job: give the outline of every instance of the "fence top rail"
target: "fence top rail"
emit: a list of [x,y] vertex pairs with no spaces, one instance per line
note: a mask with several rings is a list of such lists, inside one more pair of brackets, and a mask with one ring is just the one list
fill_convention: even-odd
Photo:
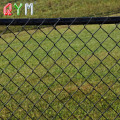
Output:
[[120,17],[83,17],[79,18],[37,18],[39,19],[30,18],[32,19],[28,18],[30,19],[25,18],[17,19],[0,19],[0,25],[77,25],[92,24],[115,24],[120,23]]

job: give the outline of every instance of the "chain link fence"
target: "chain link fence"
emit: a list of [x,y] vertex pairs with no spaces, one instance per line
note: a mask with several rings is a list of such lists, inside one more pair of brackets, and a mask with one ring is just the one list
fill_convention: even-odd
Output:
[[[0,118],[3,120],[50,120],[94,120],[120,120],[120,27],[119,23],[120,21],[120,17],[101,17],[99,18],[69,18],[47,19],[0,19],[0,25],[6,27],[3,31],[0,36]],[[27,30],[26,27],[32,25],[36,26],[36,29],[31,30]],[[19,26],[19,32],[12,32],[13,28],[17,28],[15,27]]]

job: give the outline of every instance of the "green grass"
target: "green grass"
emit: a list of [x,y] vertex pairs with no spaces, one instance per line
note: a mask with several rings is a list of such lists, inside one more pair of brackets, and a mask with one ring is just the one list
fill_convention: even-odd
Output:
[[[35,0],[30,0],[28,1],[24,0],[22,1],[23,5],[20,11],[20,16],[17,16],[17,12],[15,7],[13,6],[13,12],[12,10],[13,15],[9,17],[10,16],[4,16],[3,13],[3,7],[9,2],[10,2],[14,5],[15,1],[9,0],[10,1],[5,0],[3,1],[1,0],[0,11],[1,11],[0,14],[1,18],[48,18],[65,17],[80,17],[97,16],[101,16],[110,15],[114,13],[119,13],[120,11],[120,6],[119,8],[120,2],[119,0],[100,0],[102,1],[96,0],[68,0],[64,1],[60,0],[39,0],[41,1]],[[25,3],[32,3],[30,2],[34,3],[34,15],[32,16],[30,15],[30,11],[28,11],[28,15],[26,16],[25,17],[25,12],[24,7]],[[21,0],[17,0],[17,4],[18,6],[21,2]]]
[[[93,119],[98,119],[104,113],[100,120],[108,119],[113,120],[117,116],[116,112],[120,112],[119,100],[117,97],[120,93],[120,79],[117,80],[120,74],[120,60],[119,62],[120,54],[119,55],[120,48],[117,46],[120,46],[119,40],[120,36],[119,31],[120,25],[116,26],[117,25],[103,25],[101,30],[99,25],[87,25],[85,30],[83,25],[78,25],[74,26],[71,26],[72,31],[66,26],[57,26],[58,33],[53,27],[43,28],[35,32],[35,30],[29,30],[28,33],[24,31],[17,33],[11,33],[3,34],[0,39],[0,52],[1,50],[0,64],[0,115],[3,119],[7,119],[11,116],[13,111],[15,116],[20,119],[27,117],[24,119],[30,120],[30,116],[35,120],[41,115],[41,120],[48,119],[52,119],[58,111],[58,115],[54,118],[57,120],[61,119],[67,119],[69,116],[71,120],[76,118],[80,120],[84,117],[87,120],[91,119],[86,115],[86,112],[90,112],[87,114]],[[15,120],[14,115],[9,119]],[[73,114],[74,116],[71,116],[71,112],[75,112]],[[29,114],[26,117],[26,112]],[[63,37],[61,39],[61,33]],[[47,34],[48,38],[45,38]],[[116,120],[120,120],[117,117]],[[111,104],[111,107],[108,105]],[[102,44],[100,47],[100,43]],[[4,71],[2,74],[2,70]]]
[[[105,16],[109,16],[113,15],[115,16],[119,16],[120,8],[120,1],[118,0],[82,0],[68,0],[64,1],[60,0],[35,0],[28,0],[30,1],[22,0],[17,0],[17,2],[16,2],[12,0],[7,1],[7,0],[2,1],[2,0],[0,2],[1,3],[0,8],[0,17],[3,18],[52,18],[69,17],[90,17]],[[3,13],[3,7],[9,2],[11,2],[13,6],[12,9],[12,16],[4,16]],[[25,3],[33,3],[34,5],[34,13],[31,17],[30,13],[30,10],[28,10],[28,15],[25,16]],[[18,17],[17,12],[17,11],[15,7],[14,8],[14,3],[15,3],[19,6],[20,3],[24,4],[23,5],[20,11],[20,15]],[[20,29],[16,27],[16,28],[10,30],[14,31],[18,31]],[[35,29],[35,26],[29,26],[29,29]],[[3,29],[3,25],[2,28],[0,25],[0,31],[1,33]]]
[[[56,114],[56,112],[59,112],[55,119],[58,120],[61,118],[64,119],[70,118],[71,119],[76,119],[71,115],[71,111],[75,117],[80,120],[84,117],[87,120],[91,119],[86,115],[86,112],[90,112],[87,114],[93,119],[98,119],[104,113],[100,120],[106,119],[113,120],[117,115],[115,111],[119,113],[120,111],[119,99],[117,97],[120,93],[120,79],[116,81],[120,74],[120,60],[119,62],[120,54],[119,55],[120,48],[117,46],[120,46],[119,40],[120,36],[119,33],[119,29],[114,29],[117,27],[114,25],[104,25],[101,27],[105,30],[100,29],[96,34],[95,31],[99,29],[99,25],[87,25],[86,27],[90,32],[86,30],[81,31],[83,28],[83,26],[71,26],[71,29],[76,32],[78,36],[71,31],[67,30],[67,26],[57,26],[57,28],[63,36],[63,39],[61,36],[56,30],[51,31],[53,27],[43,28],[41,29],[44,33],[39,30],[35,32],[34,28],[37,28],[34,26],[28,26],[27,30],[30,29],[34,29],[28,31],[31,34],[33,34],[32,37],[27,33],[24,30],[17,35],[16,31],[20,30],[20,26],[9,26],[9,29],[16,33],[13,34],[8,30],[1,36],[0,41],[0,101],[0,117],[6,120],[11,116],[10,120],[15,120],[15,116],[12,116],[12,111],[17,118],[21,119],[25,117],[25,119],[30,120],[30,116],[35,120],[41,116],[40,120],[48,119],[52,119]],[[23,5],[20,16],[17,16],[15,8],[13,6],[12,16],[4,16],[2,12],[3,11],[3,7],[8,1],[1,1],[0,10],[0,14],[1,18],[46,18],[69,17],[75,17],[108,16],[114,13],[119,13],[120,9],[119,7],[120,1],[118,0],[100,0],[102,1],[94,0],[95,1],[87,0],[71,0],[67,1],[55,0],[42,0],[34,2],[34,14],[32,17],[29,12],[27,16],[25,16],[24,11],[24,6],[25,0],[22,0]],[[0,27],[0,33],[7,27],[5,26]],[[110,38],[104,31],[104,30],[110,33]],[[16,0],[18,5],[22,1]],[[33,0],[29,0],[28,3],[33,2]],[[16,3],[13,1],[9,1],[13,4]],[[119,16],[119,14],[114,14],[114,16]],[[94,37],[92,37],[91,33],[94,33]],[[48,38],[47,39],[45,34],[48,34]],[[26,117],[26,112],[29,114]],[[95,73],[92,72],[94,68]],[[13,35],[16,34],[17,38]],[[38,43],[40,43],[40,48],[38,44]],[[26,66],[24,63],[26,60]],[[64,104],[67,107],[63,107]],[[114,31],[111,33],[112,29]],[[36,106],[34,108],[33,104]],[[118,120],[120,118],[115,118]],[[102,46],[99,44],[102,43]],[[111,107],[108,105],[111,104]],[[4,71],[2,74],[2,70]],[[48,102],[50,105],[49,107]],[[80,105],[79,107],[78,102]]]

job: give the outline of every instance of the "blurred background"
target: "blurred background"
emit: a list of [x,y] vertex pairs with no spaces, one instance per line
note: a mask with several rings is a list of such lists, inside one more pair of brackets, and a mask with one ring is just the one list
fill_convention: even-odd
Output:
[[[0,0],[0,17],[3,18],[50,18],[67,17],[88,17],[105,16],[119,16],[120,14],[120,0],[21,0],[23,1],[19,0]],[[3,7],[8,3],[12,3],[12,16],[4,16],[3,11]],[[34,14],[32,15],[30,14],[30,10],[28,10],[28,15],[25,15],[25,3],[33,3],[34,9]],[[20,14],[18,17],[17,12],[17,11],[15,7],[14,8],[14,3],[15,3],[19,6],[21,2],[23,5],[22,8],[20,10]]]

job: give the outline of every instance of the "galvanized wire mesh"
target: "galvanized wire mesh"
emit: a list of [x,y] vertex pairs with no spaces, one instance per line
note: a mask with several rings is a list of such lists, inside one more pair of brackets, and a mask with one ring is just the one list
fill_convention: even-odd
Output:
[[[120,118],[120,47],[120,24],[119,26],[120,19],[119,17],[115,18],[106,17],[108,18],[78,18],[66,19],[62,18],[54,19],[32,19],[4,20],[0,20],[0,24],[6,25],[6,29],[1,33],[0,38],[0,118],[4,120],[19,120],[26,119],[35,120],[39,119],[41,120],[52,119],[59,120],[74,119],[83,120],[81,119],[90,120],[107,120],[119,120]],[[26,30],[26,25],[36,25],[36,29],[30,30]],[[19,25],[19,32],[12,32],[13,28],[13,25]],[[44,27],[42,25],[50,25]]]

